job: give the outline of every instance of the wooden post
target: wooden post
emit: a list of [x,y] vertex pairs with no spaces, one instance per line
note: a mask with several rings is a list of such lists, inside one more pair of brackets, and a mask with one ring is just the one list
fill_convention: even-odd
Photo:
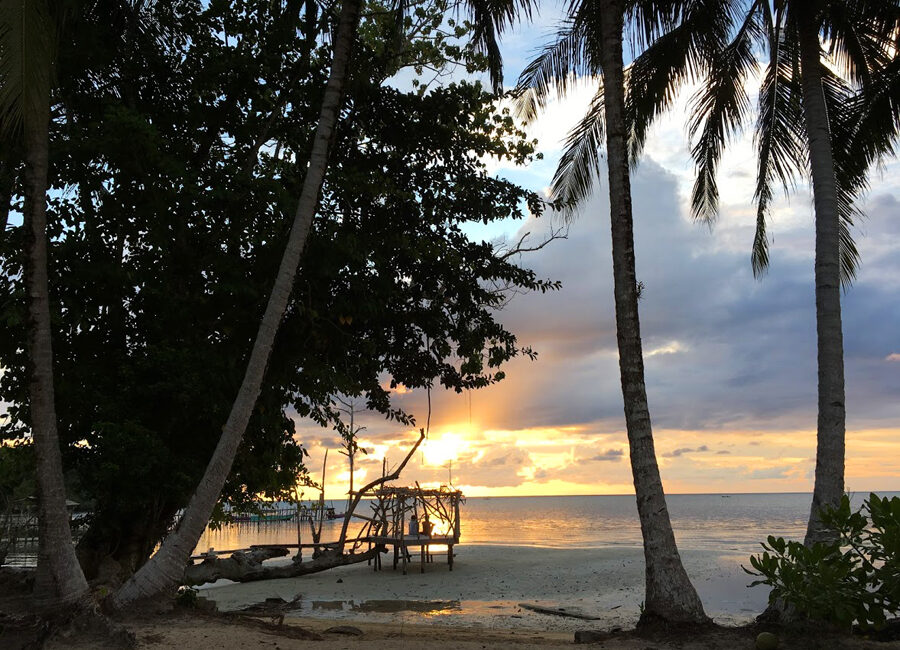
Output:
[[402,556],[402,571],[403,575],[407,575],[408,553],[405,541],[406,521],[405,515],[406,513],[406,502],[405,497],[400,499],[401,522],[400,531],[400,552]]

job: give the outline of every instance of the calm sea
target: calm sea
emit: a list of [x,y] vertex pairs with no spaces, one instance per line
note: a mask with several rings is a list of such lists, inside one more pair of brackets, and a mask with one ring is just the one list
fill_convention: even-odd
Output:
[[[463,544],[546,547],[551,548],[597,548],[613,546],[641,546],[641,538],[634,497],[629,495],[611,496],[474,497],[467,499],[461,511]],[[769,535],[803,539],[811,500],[809,493],[668,495],[667,500],[678,544],[681,549],[728,551],[750,554],[760,550],[759,543]],[[297,543],[297,526],[295,522],[237,524],[206,532],[198,545],[201,551],[213,547],[219,550],[245,548],[252,544]],[[340,521],[326,522],[322,534],[322,541],[336,540],[340,529]],[[310,541],[308,525],[304,523],[300,530],[303,543]],[[852,496],[855,504],[861,504],[867,494],[857,494]],[[343,511],[343,502],[333,501],[337,512]],[[361,512],[368,509],[362,503]]]

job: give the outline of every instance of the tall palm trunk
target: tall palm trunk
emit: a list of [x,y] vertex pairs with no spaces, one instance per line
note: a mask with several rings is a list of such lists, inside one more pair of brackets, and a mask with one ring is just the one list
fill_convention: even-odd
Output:
[[[48,280],[48,250],[46,220],[46,193],[48,180],[49,126],[49,84],[35,91],[34,101],[27,104],[23,124],[25,157],[24,180],[25,274],[27,313],[27,339],[29,394],[32,433],[36,456],[39,497],[39,537],[38,566],[35,587],[35,598],[47,604],[73,604],[88,596],[88,586],[75,554],[67,508],[55,409]],[[30,64],[49,66],[50,60],[36,55]],[[49,75],[35,75],[40,79],[49,79]]]
[[229,473],[243,435],[259,394],[277,331],[288,304],[297,270],[317,205],[328,162],[330,145],[340,110],[352,45],[356,34],[360,11],[361,0],[344,0],[335,41],[332,67],[323,98],[307,171],[289,238],[271,294],[254,343],[243,381],[216,448],[203,476],[176,530],[166,538],[158,552],[126,582],[115,595],[112,603],[115,608],[121,608],[139,599],[152,597],[174,589],[183,578],[184,568],[207,523]]
[[601,0],[601,40],[609,188],[615,304],[620,372],[632,469],[645,555],[645,608],[641,618],[643,624],[659,618],[670,622],[698,623],[707,621],[701,602],[681,562],[671,525],[655,454],[645,383],[639,322],[629,167],[626,138],[622,41],[623,9],[619,0]]
[[823,506],[838,506],[844,489],[845,428],[845,402],[840,283],[840,254],[836,180],[828,115],[823,91],[820,64],[821,58],[816,3],[809,3],[798,11],[798,22],[804,116],[807,130],[815,209],[815,273],[818,363],[818,416],[815,485],[806,539],[806,545],[832,538],[831,534],[821,528],[819,515]]
[[7,227],[11,201],[14,189],[15,177],[14,167],[11,161],[12,155],[0,160],[0,242],[5,236],[5,231]]

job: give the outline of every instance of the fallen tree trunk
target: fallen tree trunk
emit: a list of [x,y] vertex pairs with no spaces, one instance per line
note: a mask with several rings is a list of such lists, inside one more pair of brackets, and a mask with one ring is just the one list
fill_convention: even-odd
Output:
[[213,582],[220,579],[227,579],[238,582],[244,582],[295,577],[370,560],[386,549],[382,546],[377,546],[363,553],[342,554],[332,551],[326,551],[311,561],[269,566],[264,566],[263,561],[268,559],[287,556],[289,552],[288,548],[270,547],[255,548],[248,552],[235,552],[228,559],[208,558],[199,564],[186,566],[183,584],[190,586]]

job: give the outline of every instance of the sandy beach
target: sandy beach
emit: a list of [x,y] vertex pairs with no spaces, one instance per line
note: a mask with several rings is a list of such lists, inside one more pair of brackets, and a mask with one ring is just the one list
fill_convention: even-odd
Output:
[[[616,547],[597,549],[558,549],[500,546],[462,546],[457,547],[454,570],[449,572],[443,556],[436,556],[421,574],[419,561],[415,557],[406,576],[392,569],[386,556],[385,570],[377,572],[364,563],[304,577],[237,584],[224,581],[200,587],[201,595],[215,601],[220,611],[236,611],[273,597],[289,601],[299,598],[298,608],[287,613],[287,618],[316,618],[342,623],[413,624],[504,630],[537,630],[568,633],[578,629],[632,628],[639,616],[643,589],[643,556],[640,547]],[[764,587],[746,588],[751,579],[740,569],[740,562],[748,563],[745,555],[689,550],[682,553],[688,571],[703,600],[706,610],[718,624],[735,625],[749,622],[764,609],[767,595]],[[583,617],[572,618],[535,612],[522,604],[563,610]]]
[[[389,568],[377,573],[365,563],[298,578],[238,584],[222,582],[200,588],[201,596],[216,602],[218,613],[163,604],[130,613],[118,622],[132,634],[137,648],[148,650],[179,648],[246,650],[270,647],[279,650],[393,650],[411,648],[433,650],[484,650],[492,647],[531,650],[558,648],[578,642],[578,631],[593,631],[592,646],[611,650],[752,650],[761,629],[777,633],[780,649],[855,650],[898,650],[900,641],[879,642],[818,627],[772,628],[751,623],[765,605],[766,593],[760,588],[747,589],[749,578],[739,567],[744,555],[694,550],[682,552],[685,563],[709,613],[719,625],[705,628],[633,630],[640,613],[643,575],[642,554],[640,548],[566,549],[502,546],[461,546],[452,573],[440,555],[420,573],[414,561],[407,576]],[[85,650],[100,647],[97,641],[64,634],[53,639],[44,647],[48,650]],[[233,613],[272,598],[296,602],[296,607],[256,611],[253,615]],[[527,606],[561,609],[580,618],[537,612]]]

